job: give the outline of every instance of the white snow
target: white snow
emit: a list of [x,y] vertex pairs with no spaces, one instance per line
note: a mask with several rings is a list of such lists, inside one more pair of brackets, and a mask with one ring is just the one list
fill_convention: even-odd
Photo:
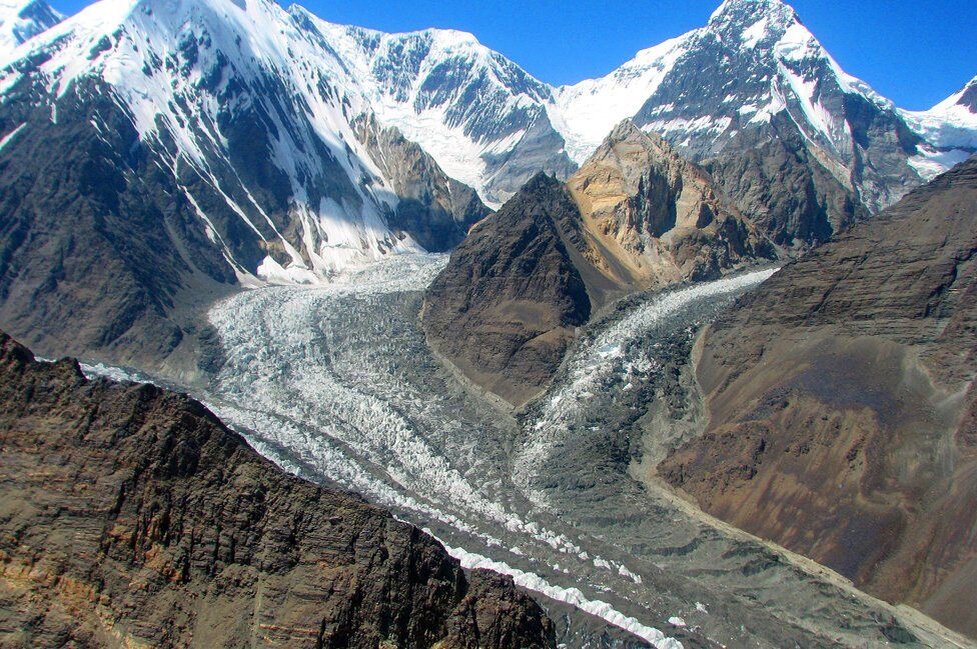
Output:
[[47,12],[51,22],[40,22],[32,18],[23,16],[31,9],[37,9],[44,6],[43,0],[1,0],[0,5],[0,62],[10,60],[20,45],[34,36],[43,32],[58,21],[63,19],[63,15],[49,7]]
[[[588,158],[617,124],[626,118],[633,117],[661,83],[687,49],[687,44],[694,31],[641,51],[632,59],[602,78],[585,80],[573,85],[555,89],[555,103],[549,107],[550,120],[567,141],[566,150],[571,159],[579,164]],[[666,112],[667,106],[660,109]]]
[[769,17],[765,16],[745,30],[742,35],[742,43],[744,47],[752,49],[756,47],[758,43],[766,37]]
[[908,159],[909,164],[913,167],[923,180],[928,181],[968,159],[973,153],[960,149],[952,149],[948,151],[940,151],[924,145],[917,146],[919,153]]
[[[933,147],[941,149],[962,149],[977,150],[977,115],[961,102],[965,92],[977,84],[977,76],[964,87],[927,111],[900,111],[900,113],[913,130],[921,136]],[[924,153],[923,156],[933,161],[933,157]],[[943,164],[937,161],[932,164]]]
[[[551,584],[536,574],[511,567],[507,564],[457,547],[452,547],[441,541],[450,555],[457,559],[465,569],[484,569],[510,576],[518,586],[543,595],[551,599],[572,605],[630,633],[652,644],[657,649],[682,649],[683,645],[677,640],[667,636],[658,629],[644,624],[632,617],[628,616],[613,608],[612,604],[596,599],[589,599],[577,588],[565,588]],[[431,534],[430,530],[424,529],[427,533]]]

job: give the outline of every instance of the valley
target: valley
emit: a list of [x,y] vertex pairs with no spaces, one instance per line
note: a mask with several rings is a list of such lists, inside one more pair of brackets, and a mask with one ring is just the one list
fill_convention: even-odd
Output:
[[397,33],[329,22],[302,6],[266,0],[96,0],[68,17],[41,0],[0,0],[0,402],[0,646],[249,646],[618,649],[976,647],[977,507],[977,77],[928,110],[906,110],[842,68],[789,5],[779,0],[725,0],[684,33],[639,51],[605,76],[552,86],[467,32],[437,28]]
[[517,584],[549,598],[576,605],[578,613],[553,618],[569,647],[601,637],[601,620],[657,647],[734,646],[873,646],[890,640],[910,646],[941,646],[945,630],[858,593],[844,582],[741,533],[734,533],[675,501],[665,488],[641,476],[641,459],[655,454],[655,445],[676,445],[700,414],[683,409],[691,402],[688,359],[698,330],[737,297],[769,277],[775,269],[756,271],[660,293],[634,296],[596,319],[572,346],[551,389],[517,413],[473,392],[430,355],[417,320],[424,288],[446,263],[444,255],[407,255],[367,267],[318,287],[271,287],[240,293],[216,304],[209,313],[216,346],[207,352],[210,382],[188,388],[259,451],[289,471],[313,481],[355,491],[437,536],[466,567],[486,567],[515,576]]

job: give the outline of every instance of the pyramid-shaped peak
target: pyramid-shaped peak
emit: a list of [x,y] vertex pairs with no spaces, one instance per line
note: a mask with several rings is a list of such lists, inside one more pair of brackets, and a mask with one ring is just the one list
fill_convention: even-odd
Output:
[[956,103],[965,107],[970,110],[970,112],[977,114],[977,77],[974,77],[962,90]]
[[636,138],[643,135],[641,130],[630,118],[626,118],[617,124],[607,136],[606,141],[613,142],[618,142]]

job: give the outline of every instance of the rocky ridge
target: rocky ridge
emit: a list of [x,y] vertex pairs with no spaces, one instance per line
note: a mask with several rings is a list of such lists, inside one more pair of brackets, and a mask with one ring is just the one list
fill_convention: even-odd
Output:
[[641,131],[628,119],[614,129],[600,147],[566,183],[582,214],[583,228],[589,238],[588,257],[617,283],[632,290],[645,290],[687,280],[716,279],[721,272],[760,257],[774,257],[775,251],[764,235],[717,190],[711,177],[702,169],[684,159],[661,136]]
[[428,252],[443,252],[454,248],[465,236],[472,225],[491,213],[473,189],[446,175],[433,159],[417,144],[408,140],[395,127],[381,127],[374,115],[368,114],[354,120],[355,132],[399,200],[392,215],[388,216],[388,225],[396,231],[407,233]]
[[558,366],[576,327],[586,323],[593,309],[585,278],[610,290],[613,286],[581,253],[582,241],[579,211],[565,187],[556,179],[540,173],[493,215],[480,223],[452,254],[450,262],[427,289],[422,317],[429,344],[477,384],[513,403],[523,403],[546,383],[553,368]]
[[[100,2],[30,40],[0,72],[5,88],[0,114],[0,194],[2,198],[0,260],[0,323],[44,355],[71,353],[181,373],[192,370],[201,305],[242,285],[321,282],[341,268],[396,252],[449,249],[486,210],[471,190],[448,178],[429,155],[388,127],[369,138],[355,126],[371,123],[370,112],[346,88],[344,64],[319,36],[278,6],[260,0],[239,4],[219,0],[169,4]],[[281,26],[273,38],[266,33],[270,24]]]
[[435,540],[353,495],[325,489],[288,475],[259,456],[196,401],[152,386],[86,379],[73,360],[43,364],[5,334],[0,334],[0,453],[3,457],[0,473],[0,641],[4,646],[165,647],[282,644],[299,647],[553,647],[553,626],[535,603],[503,577],[480,571],[465,573]]

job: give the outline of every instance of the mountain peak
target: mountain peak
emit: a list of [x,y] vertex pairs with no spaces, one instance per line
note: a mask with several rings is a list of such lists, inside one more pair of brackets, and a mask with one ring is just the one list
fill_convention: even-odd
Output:
[[972,113],[977,114],[977,77],[974,77],[971,81],[967,83],[959,94],[956,103],[965,107]]
[[794,9],[780,0],[725,0],[710,17],[707,27],[710,31],[723,35],[725,40],[735,37],[747,47],[752,48],[761,42],[779,39],[791,26],[801,22]]
[[796,12],[792,7],[780,0],[724,0],[710,17],[709,24],[733,21],[751,23],[766,17],[789,21],[796,18]]
[[640,129],[629,117],[620,122],[615,126],[607,137],[605,141],[615,142],[628,140],[643,135]]
[[27,40],[51,27],[64,19],[62,15],[43,0],[0,0],[0,56],[5,55]]

